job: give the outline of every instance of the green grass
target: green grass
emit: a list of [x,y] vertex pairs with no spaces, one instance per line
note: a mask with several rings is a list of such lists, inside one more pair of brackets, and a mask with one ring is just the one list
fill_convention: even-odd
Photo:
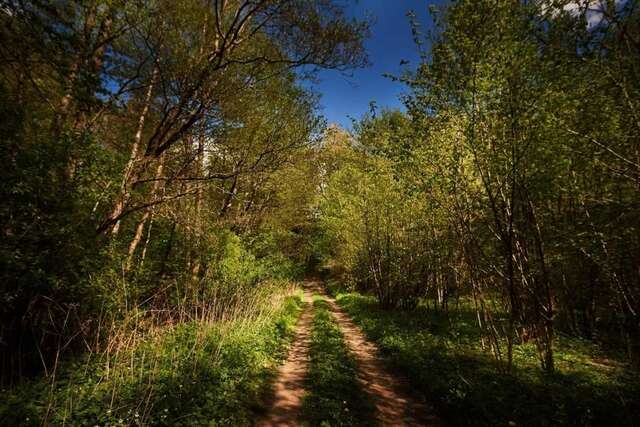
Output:
[[281,298],[272,311],[251,317],[211,324],[192,322],[172,327],[157,338],[143,342],[128,353],[106,359],[66,364],[54,382],[41,380],[31,382],[10,391],[0,400],[0,425],[23,426],[50,425],[92,426],[121,425],[185,426],[202,425],[251,425],[261,400],[272,381],[276,366],[284,356],[284,351],[291,337],[302,306],[300,295],[296,294]]
[[356,364],[345,343],[339,327],[331,315],[327,301],[317,296],[314,299],[314,316],[311,337],[309,374],[307,380],[307,387],[308,393],[305,397],[303,404],[303,420],[311,426],[336,426],[375,425],[373,418],[374,407],[365,393],[361,389],[356,376]]
[[585,340],[563,337],[557,339],[555,350],[557,372],[552,375],[544,374],[540,369],[533,344],[518,345],[514,350],[515,369],[512,374],[501,374],[493,357],[480,348],[479,331],[475,323],[473,311],[463,304],[457,311],[452,311],[449,318],[423,306],[413,311],[386,311],[379,308],[373,298],[351,293],[338,295],[337,301],[380,347],[392,366],[412,380],[414,386],[422,391],[436,406],[441,416],[450,425],[528,425],[535,426],[568,425],[592,426],[605,425],[616,426],[637,425],[640,415],[640,381],[638,373],[605,354],[595,345]]

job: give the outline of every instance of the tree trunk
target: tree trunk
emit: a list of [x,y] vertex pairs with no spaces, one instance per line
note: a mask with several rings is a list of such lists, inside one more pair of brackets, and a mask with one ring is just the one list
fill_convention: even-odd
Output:
[[129,158],[124,170],[123,177],[120,188],[120,193],[109,218],[113,219],[115,222],[111,228],[111,233],[114,237],[118,234],[120,226],[120,222],[119,218],[130,198],[131,186],[130,181],[138,160],[142,135],[144,130],[144,126],[150,107],[154,87],[158,77],[158,70],[156,66],[153,71],[152,77],[145,96],[143,107],[138,120],[138,124],[131,150]]
[[149,221],[149,225],[147,228],[147,233],[140,258],[140,263],[139,268],[143,267],[147,252],[149,243],[150,242],[151,232],[154,222],[154,210],[152,210],[150,216]]
[[240,160],[234,169],[234,175],[232,179],[231,187],[227,192],[224,199],[219,215],[220,218],[224,218],[232,205],[233,200],[237,193],[238,182],[239,176],[239,170],[241,167],[243,162]]
[[[201,268],[200,249],[202,238],[202,215],[203,187],[199,185],[196,192],[195,203],[195,241],[192,247],[191,257],[193,261],[192,263],[191,270],[192,282],[196,281]],[[205,170],[204,159],[205,130],[204,125],[201,126],[200,133],[198,137],[198,144],[196,172],[198,176],[202,176]]]
[[[125,267],[125,273],[129,272],[131,268],[136,249],[139,244],[140,243],[146,222],[150,219],[153,213],[154,207],[151,207],[146,209],[136,228],[135,234],[129,246],[128,255]],[[161,156],[157,167],[152,191],[149,198],[152,201],[156,199],[161,185],[161,179],[163,174],[164,164],[164,156]]]
[[177,222],[173,221],[168,242],[166,247],[165,252],[162,258],[158,272],[158,277],[161,278],[165,275],[167,263],[172,249],[176,230],[177,226]]

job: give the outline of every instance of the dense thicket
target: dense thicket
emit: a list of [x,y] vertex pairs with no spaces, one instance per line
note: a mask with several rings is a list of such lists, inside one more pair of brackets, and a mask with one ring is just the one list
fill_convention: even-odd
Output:
[[534,341],[544,370],[554,370],[553,341],[558,330],[596,340],[626,351],[631,361],[640,362],[640,252],[638,202],[640,183],[640,79],[640,12],[637,1],[459,1],[434,14],[439,30],[425,38],[414,25],[417,46],[430,46],[417,70],[400,77],[408,86],[406,113],[375,111],[358,124],[353,139],[346,135],[326,143],[333,148],[324,195],[322,222],[330,243],[323,243],[344,277],[375,293],[384,306],[414,307],[420,297],[430,296],[437,308],[447,309],[448,300],[462,296],[472,297],[485,344],[506,369],[511,368],[514,344]]
[[297,161],[307,156],[323,124],[315,113],[316,97],[300,87],[298,78],[319,68],[346,69],[366,62],[361,44],[368,25],[345,18],[341,5],[333,1],[266,0],[158,1],[135,2],[114,0],[60,1],[5,1],[0,8],[0,200],[0,379],[10,383],[35,370],[54,372],[60,355],[72,350],[98,350],[114,324],[136,309],[136,319],[152,316],[155,323],[224,315],[251,286],[269,277],[291,277],[308,256],[300,233],[305,224],[304,202],[314,194],[306,186],[315,171]]

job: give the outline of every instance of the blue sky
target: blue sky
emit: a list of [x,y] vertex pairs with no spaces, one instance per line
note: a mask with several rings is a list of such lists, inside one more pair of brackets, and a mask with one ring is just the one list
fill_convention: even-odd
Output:
[[360,18],[371,16],[374,20],[371,30],[371,37],[365,43],[371,65],[364,69],[358,69],[351,72],[351,76],[346,76],[336,71],[321,71],[318,76],[320,81],[312,85],[321,95],[322,114],[326,117],[329,123],[336,123],[346,128],[352,128],[349,116],[359,118],[369,110],[370,101],[375,101],[378,107],[402,108],[399,98],[404,89],[403,85],[384,77],[383,73],[399,74],[402,69],[400,65],[401,60],[408,60],[413,68],[419,61],[419,54],[412,40],[410,25],[406,13],[410,10],[415,11],[421,24],[422,31],[425,32],[434,26],[428,11],[428,4],[443,4],[446,0],[431,1],[425,0],[360,0],[348,2],[347,10],[350,15]]
[[[429,5],[444,6],[450,0],[339,0],[345,6],[349,15],[361,19],[370,16],[374,19],[371,29],[371,37],[367,40],[365,45],[371,65],[367,68],[353,70],[350,76],[343,75],[339,72],[328,70],[319,72],[320,81],[312,86],[321,96],[321,112],[327,119],[329,123],[336,123],[349,130],[352,126],[351,117],[358,119],[370,109],[370,102],[374,100],[378,108],[403,108],[398,96],[406,89],[401,84],[382,76],[386,73],[398,75],[402,71],[401,60],[408,60],[412,68],[419,63],[419,54],[413,42],[409,21],[406,15],[407,11],[412,10],[416,13],[423,33],[433,29],[434,25],[428,10]],[[601,21],[602,17],[600,9],[602,0],[592,0],[586,14],[590,27]],[[576,1],[564,8],[569,10],[581,11],[577,5],[584,3]],[[626,4],[628,0],[615,0],[619,7]]]

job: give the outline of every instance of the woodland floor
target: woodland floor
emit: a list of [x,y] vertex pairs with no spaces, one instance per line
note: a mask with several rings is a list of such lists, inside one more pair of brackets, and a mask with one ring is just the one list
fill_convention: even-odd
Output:
[[[355,364],[357,382],[371,404],[374,413],[369,416],[374,422],[384,426],[436,426],[442,424],[434,414],[433,408],[414,390],[410,389],[407,381],[388,369],[376,345],[365,337],[361,330],[324,290],[321,281],[309,280],[304,283],[305,307],[296,328],[295,337],[286,361],[279,369],[267,412],[258,423],[259,426],[289,426],[304,425],[305,397],[314,390],[307,390],[310,353],[310,345],[313,323],[314,309],[312,305],[312,295],[318,295],[325,303],[339,329],[347,349]],[[368,416],[361,413],[359,418],[364,419]]]

